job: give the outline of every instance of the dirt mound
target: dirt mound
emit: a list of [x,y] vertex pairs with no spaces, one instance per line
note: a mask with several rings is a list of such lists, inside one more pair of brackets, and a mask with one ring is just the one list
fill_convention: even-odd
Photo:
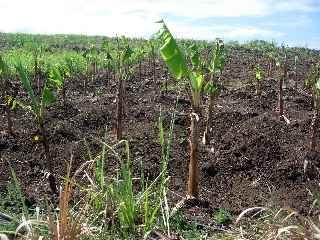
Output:
[[[237,125],[230,128],[226,133],[221,136],[221,140],[210,162],[205,164],[202,169],[205,188],[215,190],[208,195],[209,199],[213,199],[218,206],[224,206],[237,212],[247,207],[272,204],[276,206],[290,206],[302,211],[306,212],[311,205],[313,199],[309,197],[307,188],[314,189],[317,187],[317,183],[320,179],[319,175],[313,175],[312,180],[308,181],[308,177],[304,173],[304,163],[308,156],[308,152],[307,147],[308,137],[305,132],[307,125],[308,119],[301,120],[295,124],[287,124],[279,119],[272,111],[246,120]],[[319,155],[312,160],[314,164],[319,165]],[[294,116],[293,112],[290,116]]]

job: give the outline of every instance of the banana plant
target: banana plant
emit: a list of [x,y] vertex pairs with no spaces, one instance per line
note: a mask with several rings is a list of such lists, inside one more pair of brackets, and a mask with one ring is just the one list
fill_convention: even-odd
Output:
[[122,140],[123,136],[123,123],[124,111],[125,107],[124,104],[126,103],[125,99],[125,82],[133,73],[131,58],[133,51],[128,42],[125,38],[120,38],[122,39],[117,38],[117,43],[118,51],[114,54],[113,58],[115,66],[116,73],[116,77],[118,81],[117,107],[117,115],[116,132],[117,140]]
[[310,129],[310,141],[309,146],[311,151],[315,151],[315,150],[317,143],[316,141],[317,137],[318,120],[319,116],[320,100],[320,64],[315,64],[317,65],[312,65],[312,66],[307,76],[307,78],[305,82],[306,86],[310,88],[312,93],[313,99],[313,111],[314,111]]
[[52,160],[50,156],[50,145],[49,145],[47,132],[45,127],[44,116],[46,108],[55,102],[56,98],[57,90],[62,87],[63,82],[58,68],[54,67],[50,69],[47,77],[45,80],[41,93],[37,96],[34,91],[31,85],[30,77],[25,68],[19,60],[15,65],[18,74],[22,85],[25,90],[31,99],[30,103],[24,103],[18,100],[17,101],[17,105],[32,115],[35,122],[38,127],[39,133],[33,136],[33,140],[37,142],[41,142],[44,148],[45,156],[45,161],[47,162],[50,174],[48,179],[52,193],[57,193],[57,189],[56,180],[53,174],[53,164]]
[[276,65],[276,58],[275,49],[271,49],[273,50],[268,51],[266,55],[268,60],[267,76],[270,77],[271,77],[272,74]]
[[201,93],[203,90],[205,84],[203,72],[200,69],[200,64],[196,66],[197,61],[195,56],[193,57],[194,63],[193,67],[189,68],[187,64],[187,59],[178,46],[176,41],[163,20],[157,22],[163,24],[157,35],[157,37],[161,44],[160,49],[160,55],[164,61],[172,75],[178,80],[185,79],[188,81],[192,109],[191,110],[191,122],[190,145],[190,150],[189,173],[187,187],[187,197],[198,198],[199,194],[199,178],[198,155],[199,128],[201,100]]
[[44,49],[45,49],[44,45],[43,45],[37,41],[33,41],[29,43],[27,48],[32,52],[34,64],[33,69],[34,67],[34,77],[33,79],[34,81],[37,85],[37,93],[40,93],[41,89],[41,81],[42,73],[41,71],[42,57],[44,53]]
[[74,71],[74,66],[73,62],[72,57],[66,56],[64,59],[65,62],[66,63],[57,65],[57,69],[52,71],[56,71],[58,72],[56,74],[60,74],[60,76],[58,75],[58,78],[60,78],[62,82],[62,86],[61,91],[63,101],[63,105],[66,111],[67,102],[66,93],[66,83],[69,78],[70,80],[71,75]]
[[155,81],[155,77],[156,65],[156,54],[155,49],[156,45],[154,40],[149,40],[149,54],[150,52],[149,61],[149,65],[150,67],[152,61],[152,71],[153,81]]
[[84,79],[84,90],[85,94],[87,93],[88,83],[87,78],[91,80],[91,84],[93,84],[94,80],[94,77],[97,72],[97,66],[98,56],[98,52],[96,47],[92,45],[92,46],[83,53],[83,57],[86,59],[87,63],[87,75]]
[[257,96],[261,96],[262,91],[261,86],[261,82],[263,78],[264,75],[263,70],[262,70],[260,65],[258,63],[255,68],[255,73],[256,89],[256,94]]
[[105,68],[106,66],[107,74],[107,79],[111,79],[112,72],[113,60],[111,53],[111,48],[107,40],[108,39],[104,39],[103,43],[102,44],[102,51],[104,56],[103,57],[103,64]]
[[298,59],[299,59],[297,55],[296,55],[294,59],[294,75],[295,89],[299,88],[298,87],[298,83],[297,74],[298,68],[297,70]]
[[142,61],[146,53],[145,49],[142,47],[138,47],[140,48],[136,48],[134,52],[135,52],[135,56],[136,60],[138,63],[139,76],[139,80],[142,81]]
[[213,50],[213,56],[209,65],[207,68],[208,68],[210,75],[210,80],[205,89],[210,95],[209,104],[206,122],[206,127],[203,138],[203,143],[206,144],[210,142],[210,140],[212,133],[212,122],[213,115],[214,105],[216,98],[218,95],[218,84],[226,63],[227,58],[227,54],[224,45],[223,41],[221,39],[217,39],[215,43],[215,46]]
[[13,126],[12,115],[11,110],[15,108],[16,103],[14,97],[10,96],[7,94],[8,90],[8,85],[9,71],[10,71],[8,66],[1,55],[0,56],[0,80],[1,96],[0,98],[4,103],[5,110],[7,118],[7,126],[8,132],[10,135],[14,135]]
[[283,83],[286,81],[287,75],[288,64],[286,50],[284,46],[282,46],[282,50],[283,56],[277,56],[276,61],[276,67],[278,67],[280,74],[278,84],[278,104],[277,108],[279,116],[279,120],[280,119],[284,118],[286,121],[286,117],[284,115],[284,108],[283,89]]

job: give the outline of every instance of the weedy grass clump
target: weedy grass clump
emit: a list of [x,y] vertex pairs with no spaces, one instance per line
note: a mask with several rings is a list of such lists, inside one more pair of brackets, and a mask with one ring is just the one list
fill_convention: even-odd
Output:
[[171,219],[170,222],[172,230],[176,235],[180,236],[184,239],[199,239],[199,240],[207,238],[207,234],[204,229],[199,229],[196,223],[188,221],[188,219],[184,216],[182,212],[178,211]]
[[[170,235],[171,231],[170,220],[170,211],[167,199],[168,186],[169,180],[168,163],[170,159],[170,155],[173,133],[175,113],[173,115],[167,134],[164,128],[162,115],[160,114],[158,125],[159,133],[159,141],[161,148],[161,166],[160,173],[154,180],[150,181],[144,177],[144,165],[141,161],[141,173],[140,177],[134,177],[132,171],[132,161],[129,148],[129,141],[123,140],[113,145],[106,144],[106,131],[103,140],[96,140],[102,145],[100,153],[94,157],[88,152],[89,160],[80,166],[75,172],[71,175],[72,157],[59,194],[59,202],[56,208],[46,203],[47,209],[39,209],[33,214],[29,213],[19,181],[12,169],[12,173],[18,198],[22,204],[20,213],[13,219],[10,215],[5,228],[0,233],[17,237],[21,239],[37,239],[44,238],[57,240],[68,239],[134,239],[148,236],[153,230],[160,227]],[[114,174],[107,174],[107,164],[110,157],[115,158],[119,163],[119,167]],[[0,221],[7,215],[0,213]],[[84,176],[80,184],[78,180],[80,176]],[[141,186],[136,190],[137,185]]]
[[233,217],[230,212],[225,209],[221,208],[219,209],[217,210],[219,211],[214,212],[213,217],[213,221],[217,224],[227,224],[232,222],[233,218]]

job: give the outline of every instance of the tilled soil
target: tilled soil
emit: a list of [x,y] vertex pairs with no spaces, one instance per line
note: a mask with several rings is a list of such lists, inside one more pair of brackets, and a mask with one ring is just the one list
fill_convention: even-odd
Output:
[[[212,208],[224,208],[236,214],[249,207],[260,206],[292,207],[303,213],[308,212],[314,199],[309,192],[319,191],[318,184],[320,178],[316,168],[320,165],[320,154],[308,152],[308,137],[312,114],[311,99],[309,95],[301,90],[295,91],[290,81],[285,88],[285,115],[290,121],[290,125],[278,118],[276,113],[277,97],[277,81],[272,78],[267,79],[262,83],[263,94],[259,97],[255,96],[255,87],[249,82],[253,75],[252,67],[240,57],[229,63],[222,78],[227,88],[223,89],[216,102],[213,120],[213,137],[209,145],[200,147],[199,157],[201,173],[201,198],[209,201]],[[140,163],[144,162],[145,176],[151,180],[160,173],[161,149],[158,139],[158,120],[161,109],[166,129],[170,128],[171,112],[176,111],[172,151],[169,166],[171,178],[170,187],[170,199],[173,206],[185,193],[189,157],[189,127],[190,99],[183,93],[178,96],[178,104],[175,103],[177,98],[176,91],[161,92],[164,79],[168,77],[162,62],[157,62],[155,82],[153,79],[151,67],[145,61],[141,80],[138,73],[127,82],[126,92],[127,96],[125,127],[125,135],[129,141],[134,172],[137,177],[140,173]],[[48,109],[46,126],[49,130],[51,152],[56,175],[64,177],[71,154],[73,157],[73,170],[88,159],[88,152],[84,142],[86,138],[93,156],[99,153],[101,147],[99,143],[107,129],[107,142],[116,143],[113,128],[116,116],[116,83],[102,71],[91,86],[87,94],[83,92],[81,78],[69,80],[67,86],[68,102],[64,107],[61,100]],[[3,108],[1,108],[0,133],[0,191],[4,191],[4,187],[10,180],[9,164],[14,168],[21,181],[26,196],[36,202],[41,200],[41,193],[49,192],[48,186],[40,170],[44,154],[42,145],[32,141],[31,136],[36,130],[31,117],[19,108],[14,115],[15,136],[10,136],[5,132],[6,122]],[[111,157],[106,170],[111,174],[116,170],[120,163]],[[27,100],[20,87],[19,97]],[[304,164],[307,159],[308,163],[305,174]],[[174,81],[169,78],[169,84],[174,85]],[[304,73],[308,67],[302,66]],[[299,89],[301,89],[301,75]],[[201,134],[204,129],[202,124]]]

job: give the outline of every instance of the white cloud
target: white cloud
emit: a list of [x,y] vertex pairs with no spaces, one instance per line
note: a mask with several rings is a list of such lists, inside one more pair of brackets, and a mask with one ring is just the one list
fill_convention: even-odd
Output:
[[270,8],[274,11],[298,11],[309,12],[313,11],[318,10],[319,6],[314,4],[312,1],[308,0],[297,1],[293,0],[294,1],[278,1],[274,2],[274,5]]
[[312,19],[308,16],[304,15],[297,15],[299,16],[294,16],[286,19],[286,21],[276,21],[278,22],[273,21],[269,21],[263,22],[262,26],[273,27],[286,27],[284,28],[291,27],[302,27],[308,25],[312,23]]
[[272,0],[196,0],[119,0],[115,1],[107,0],[27,0],[0,0],[0,31],[10,32],[21,31],[25,31],[35,33],[75,33],[95,35],[105,35],[112,36],[117,35],[140,36],[147,37],[156,32],[159,26],[153,22],[165,16],[171,15],[171,21],[167,21],[173,32],[179,37],[184,37],[198,39],[213,39],[217,36],[222,36],[226,38],[260,38],[276,36],[281,36],[282,33],[250,26],[220,26],[216,27],[206,26],[194,26],[190,24],[190,20],[213,17],[264,16],[275,12],[290,11],[312,11],[312,2],[308,0],[284,0],[280,1]]
[[280,32],[269,30],[265,30],[257,27],[251,26],[230,26],[226,25],[214,26],[200,26],[202,27],[194,26],[190,26],[186,24],[182,23],[177,23],[168,21],[167,24],[176,37],[181,38],[197,39],[201,39],[212,40],[218,37],[228,40],[236,39],[240,40],[251,39],[266,39],[264,38],[272,39],[278,37],[284,36],[284,34]]
[[160,16],[163,13],[167,13],[179,16],[191,18],[220,17],[260,16],[264,16],[275,12],[302,11],[313,11],[315,7],[312,0],[199,0],[197,1],[191,0],[120,0],[116,1],[106,0],[93,0],[84,8],[87,13],[95,14],[96,10],[99,9],[110,10],[124,13],[125,12],[130,12],[143,10],[148,14]]
[[265,30],[260,28],[254,27],[239,27],[225,32],[224,36],[227,38],[231,39],[244,38],[261,38],[259,39],[267,38],[271,38],[280,37],[285,35],[284,33],[270,30]]

